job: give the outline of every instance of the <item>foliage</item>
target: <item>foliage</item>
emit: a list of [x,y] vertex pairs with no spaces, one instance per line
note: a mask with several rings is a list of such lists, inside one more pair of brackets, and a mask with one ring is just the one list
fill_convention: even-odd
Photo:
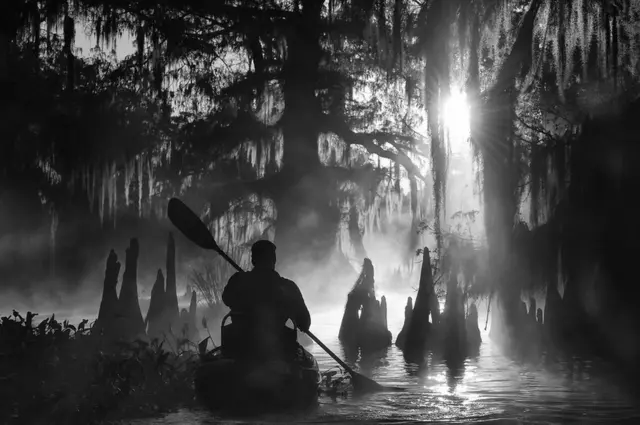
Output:
[[139,415],[151,415],[193,402],[192,373],[197,358],[195,353],[187,352],[175,354],[164,351],[161,344],[138,341],[131,343],[108,344],[88,326],[85,319],[77,327],[66,322],[59,323],[53,315],[37,324],[33,321],[36,315],[30,312],[24,317],[14,310],[12,315],[0,319],[0,389],[3,401],[0,411],[4,423],[27,423],[78,424],[95,423],[105,419],[117,419]]
[[201,271],[193,269],[189,277],[193,286],[206,302],[209,307],[213,308],[222,303],[222,293],[228,279],[230,270],[225,270],[230,267],[225,268],[226,261],[220,261],[219,264],[212,264],[208,263],[204,265],[204,270]]
[[[0,58],[0,79],[14,87],[1,103],[3,137],[14,142],[5,144],[0,160],[7,181],[20,181],[34,197],[42,190],[45,200],[55,199],[55,208],[70,201],[66,186],[80,185],[103,217],[134,206],[140,214],[163,213],[167,196],[188,196],[193,206],[205,209],[217,237],[238,245],[274,229],[276,219],[281,230],[294,226],[277,209],[314,209],[328,224],[319,233],[332,234],[346,215],[327,210],[356,205],[366,231],[380,231],[393,212],[408,209],[412,217],[410,233],[415,236],[415,224],[428,215],[426,197],[435,197],[435,230],[441,226],[440,205],[445,198],[448,166],[447,136],[439,109],[453,86],[464,87],[472,104],[471,138],[479,166],[487,213],[487,237],[492,256],[506,262],[514,219],[524,211],[523,200],[529,196],[532,225],[545,220],[564,195],[562,141],[579,128],[585,115],[608,107],[610,100],[637,91],[638,61],[636,55],[639,5],[627,0],[437,0],[426,2],[391,0],[373,2],[286,0],[265,2],[224,0],[210,4],[192,0],[177,2],[24,0],[2,5],[6,57]],[[135,37],[135,52],[119,62],[105,52],[123,31]],[[80,58],[75,50],[76,24],[82,24],[98,45],[91,58]],[[317,192],[307,198],[291,195],[295,201],[281,202],[304,177]],[[430,156],[430,179],[425,159]],[[251,207],[234,208],[237,202]]]
[[[159,6],[146,2],[58,1],[22,0],[7,15],[15,31],[7,40],[19,54],[36,53],[31,72],[37,80],[39,69],[50,59],[62,98],[81,98],[88,93],[103,101],[88,99],[90,116],[83,116],[82,104],[68,103],[67,134],[56,128],[40,141],[50,151],[40,161],[62,179],[56,186],[57,205],[66,200],[63,186],[76,184],[86,191],[92,208],[97,203],[102,218],[135,205],[140,214],[162,213],[164,197],[179,194],[191,198],[195,207],[217,206],[207,216],[215,226],[237,198],[271,198],[297,178],[274,177],[286,163],[295,167],[288,152],[301,152],[300,143],[315,147],[306,152],[312,162],[298,166],[301,174],[311,175],[330,186],[327,203],[343,203],[355,193],[360,196],[359,210],[368,220],[378,208],[377,197],[387,197],[387,189],[378,186],[382,177],[389,182],[408,177],[420,180],[424,172],[416,165],[426,150],[421,136],[415,129],[421,125],[418,73],[419,60],[407,54],[410,42],[401,29],[409,27],[416,7],[403,8],[402,2],[375,7],[344,2],[303,2],[283,1],[264,3],[224,1],[209,6],[196,1],[166,2]],[[106,60],[102,50],[111,47],[121,32],[131,32],[136,39],[135,54],[116,62]],[[98,43],[93,58],[81,58],[74,49],[75,25],[81,24]],[[235,224],[244,216],[254,223],[266,216],[276,217],[274,206],[259,213],[235,210],[232,218]],[[235,246],[254,237],[254,232],[229,234]],[[6,66],[19,86],[27,86],[13,61]],[[116,110],[97,124],[92,110]],[[309,29],[302,38],[295,32],[301,27]],[[26,163],[43,153],[29,152]],[[301,129],[295,122],[317,123]],[[57,50],[49,48],[51,40],[58,40]],[[295,98],[307,89],[303,103]],[[88,138],[98,147],[87,149]],[[419,196],[413,185],[411,197]],[[317,171],[320,162],[328,168]]]
[[333,398],[340,396],[346,396],[347,392],[352,388],[351,379],[351,375],[339,368],[334,368],[321,373],[322,380],[319,389],[320,392]]

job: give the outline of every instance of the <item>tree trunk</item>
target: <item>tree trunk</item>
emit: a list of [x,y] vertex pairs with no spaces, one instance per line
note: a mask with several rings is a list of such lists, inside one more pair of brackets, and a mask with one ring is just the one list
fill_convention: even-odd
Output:
[[285,110],[282,120],[284,145],[283,150],[282,185],[276,189],[274,198],[277,212],[275,243],[278,247],[278,268],[285,274],[294,278],[309,278],[303,270],[313,268],[328,261],[336,245],[336,236],[340,219],[339,207],[333,203],[335,182],[331,182],[328,173],[323,172],[318,152],[319,127],[314,124],[322,112],[315,91],[321,53],[319,23],[322,2],[308,0],[303,3],[302,15],[295,28],[287,37],[287,60],[284,67],[285,80],[284,89]]

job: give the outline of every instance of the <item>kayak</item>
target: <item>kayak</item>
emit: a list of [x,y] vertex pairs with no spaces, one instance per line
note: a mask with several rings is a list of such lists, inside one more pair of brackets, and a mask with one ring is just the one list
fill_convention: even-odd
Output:
[[202,360],[196,371],[195,386],[197,396],[201,403],[212,410],[231,411],[246,413],[261,413],[285,410],[304,410],[312,407],[317,403],[319,387],[321,380],[318,364],[312,355],[300,346],[293,361],[253,365],[225,356],[220,346]]
[[231,312],[222,319],[221,331],[222,345],[202,357],[195,373],[195,386],[196,394],[201,403],[213,410],[247,413],[262,413],[285,410],[304,410],[314,406],[317,402],[321,377],[316,359],[296,341],[297,329],[283,328],[283,338],[291,344],[287,360],[275,360],[258,363],[248,355],[252,350],[242,342],[247,338],[242,328],[226,322],[231,316]]

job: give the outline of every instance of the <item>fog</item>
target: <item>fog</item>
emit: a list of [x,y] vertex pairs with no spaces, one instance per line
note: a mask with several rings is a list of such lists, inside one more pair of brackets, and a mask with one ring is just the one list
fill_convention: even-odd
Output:
[[[123,216],[117,222],[99,222],[95,210],[92,216],[60,213],[53,230],[51,217],[44,213],[37,225],[18,227],[0,235],[0,271],[4,277],[0,291],[0,314],[9,314],[14,309],[21,312],[32,311],[44,315],[52,314],[75,321],[95,318],[100,303],[106,259],[110,249],[114,249],[122,266],[120,276],[124,271],[125,249],[130,238],[137,237],[141,246],[138,264],[138,288],[141,309],[144,317],[148,308],[150,293],[158,268],[165,270],[166,241],[169,231],[175,234],[177,283],[180,302],[188,306],[188,299],[182,299],[193,270],[202,270],[202,266],[216,255],[198,248],[177,231],[166,218]],[[426,187],[423,201],[427,207],[419,220],[428,226],[417,237],[409,208],[402,208],[387,217],[386,233],[365,229],[362,240],[366,256],[371,259],[375,268],[376,292],[387,297],[390,328],[395,335],[402,325],[407,297],[415,297],[419,279],[422,257],[414,254],[411,248],[412,238],[418,249],[426,246],[433,251],[437,248],[433,228],[433,203],[430,188]],[[448,114],[449,120],[463,119],[447,125],[454,130],[449,134],[450,152],[446,194],[441,215],[441,227],[444,232],[474,241],[479,246],[485,244],[483,211],[477,177],[478,170],[468,140],[468,112],[464,103],[459,98]],[[335,253],[322,264],[296,263],[285,276],[296,280],[315,319],[321,321],[328,317],[339,321],[347,295],[360,271],[362,259],[357,257],[347,230],[343,226],[338,234]],[[5,223],[17,222],[22,214],[19,202],[4,205],[0,212]],[[478,306],[482,321],[486,315],[486,300],[480,300]],[[476,211],[474,220],[460,218],[459,213]],[[235,260],[248,267],[248,246],[242,258]],[[408,180],[404,177],[401,188],[407,195],[409,191]],[[428,176],[431,170],[424,168],[424,174]]]

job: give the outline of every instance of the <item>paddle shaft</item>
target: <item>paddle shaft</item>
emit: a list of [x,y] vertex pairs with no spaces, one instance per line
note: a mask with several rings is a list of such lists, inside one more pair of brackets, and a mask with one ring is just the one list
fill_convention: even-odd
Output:
[[310,331],[304,332],[316,343],[328,354],[342,367],[349,373],[352,375],[357,373],[352,369],[334,353],[323,343]]
[[214,250],[224,258],[228,263],[234,267],[237,271],[242,272],[244,271],[240,266],[223,251],[218,247],[219,248]]
[[[305,331],[305,333],[326,352],[342,367],[349,373],[353,375],[353,374],[357,373],[351,368],[343,361],[331,350],[323,343],[309,330]],[[240,272],[243,272],[243,269],[221,249],[216,249],[216,251],[236,269]]]

